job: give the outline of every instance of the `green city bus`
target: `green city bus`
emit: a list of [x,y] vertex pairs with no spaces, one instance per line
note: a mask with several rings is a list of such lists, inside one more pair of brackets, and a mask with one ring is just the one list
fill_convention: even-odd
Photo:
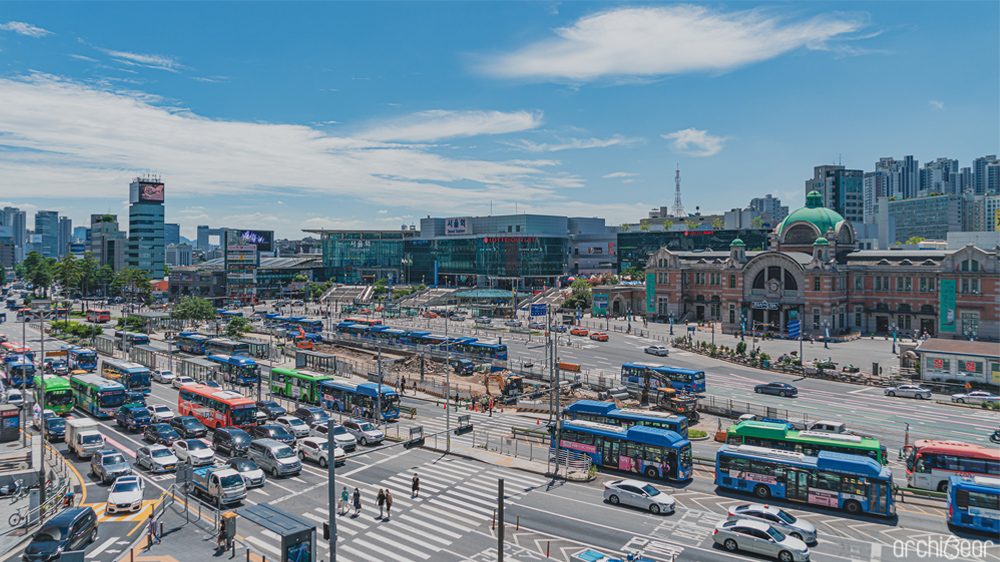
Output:
[[270,372],[269,385],[271,392],[277,395],[315,405],[319,405],[322,395],[320,385],[321,381],[334,379],[331,376],[316,372],[304,370],[296,370],[284,368],[272,368]]
[[51,410],[60,415],[68,414],[74,408],[74,398],[69,380],[59,376],[50,375],[36,378],[34,389],[35,401],[40,405],[44,405],[44,408]]
[[825,451],[868,456],[886,466],[888,459],[887,451],[877,439],[847,434],[840,434],[812,431],[794,431],[785,424],[749,420],[730,426],[727,432],[727,443],[731,445],[747,445],[798,452],[811,457],[817,456],[820,451]]

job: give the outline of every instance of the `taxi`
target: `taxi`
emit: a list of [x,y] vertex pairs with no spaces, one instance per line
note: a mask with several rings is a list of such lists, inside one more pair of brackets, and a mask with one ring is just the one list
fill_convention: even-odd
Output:
[[605,342],[609,340],[608,334],[604,332],[594,332],[589,334],[590,339],[596,341],[600,341]]
[[589,330],[585,328],[575,327],[570,330],[571,335],[586,336],[588,335],[589,331]]

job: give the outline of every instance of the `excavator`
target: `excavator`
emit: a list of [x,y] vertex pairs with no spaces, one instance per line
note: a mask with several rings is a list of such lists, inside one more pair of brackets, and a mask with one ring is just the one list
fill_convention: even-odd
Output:
[[491,394],[490,389],[490,381],[495,382],[499,391],[505,402],[516,399],[516,397],[524,392],[524,384],[523,377],[519,375],[510,374],[508,370],[489,374],[484,377],[484,383],[487,394]]
[[[658,388],[656,390],[655,403],[651,405],[653,410],[665,411],[687,417],[690,423],[698,422],[700,416],[697,410],[697,396],[684,393],[678,393],[674,388]],[[651,382],[650,371],[647,367],[644,371],[644,382],[640,400],[640,404],[649,405],[650,386]]]
[[300,326],[299,330],[299,334],[295,336],[293,340],[297,348],[302,349],[310,350],[314,348],[314,344],[312,340],[306,337],[304,330]]

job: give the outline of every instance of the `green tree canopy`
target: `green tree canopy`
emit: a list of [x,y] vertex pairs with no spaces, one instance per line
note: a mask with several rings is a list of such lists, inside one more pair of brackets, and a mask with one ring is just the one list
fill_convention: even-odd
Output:
[[127,296],[133,299],[139,297],[146,302],[151,301],[152,291],[152,286],[147,273],[141,269],[129,267],[115,273],[110,285],[110,289],[112,293]]
[[197,320],[201,321],[214,320],[216,316],[215,309],[209,301],[203,298],[197,297],[182,297],[177,305],[172,309],[172,317],[181,320]]
[[56,260],[47,259],[37,252],[32,251],[28,254],[24,261],[24,265],[27,279],[34,285],[34,290],[42,289],[43,295],[46,294],[48,289],[52,284],[55,278],[55,274],[53,264]]
[[592,293],[590,283],[584,279],[576,279],[571,285],[571,296],[565,300],[563,306],[565,308],[577,308],[586,309],[590,307],[592,302]]
[[250,322],[248,319],[241,317],[232,317],[226,325],[226,335],[230,338],[238,338],[251,331],[252,327]]

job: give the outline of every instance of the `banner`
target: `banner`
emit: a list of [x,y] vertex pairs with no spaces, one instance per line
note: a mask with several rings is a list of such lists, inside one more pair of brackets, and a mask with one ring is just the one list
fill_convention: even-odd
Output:
[[939,332],[956,332],[956,303],[957,281],[953,279],[944,279],[940,281],[939,290]]
[[655,301],[656,299],[655,291],[656,287],[656,278],[654,273],[646,273],[646,312],[652,313],[656,313]]
[[595,316],[604,316],[607,312],[609,301],[609,295],[595,294],[593,296],[593,309],[592,314]]

